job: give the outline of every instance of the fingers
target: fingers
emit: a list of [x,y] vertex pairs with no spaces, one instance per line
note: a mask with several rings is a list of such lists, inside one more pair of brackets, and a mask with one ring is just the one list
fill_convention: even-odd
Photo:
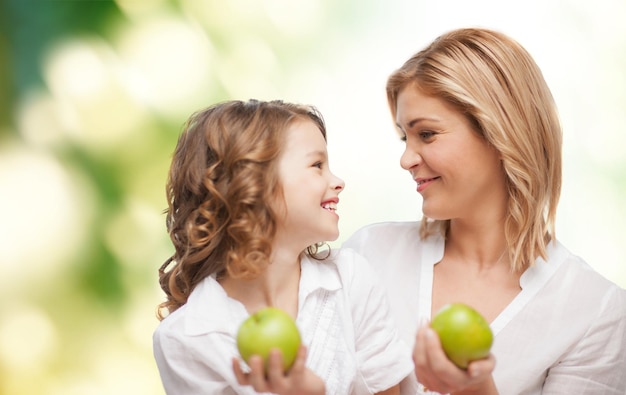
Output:
[[477,382],[485,379],[492,374],[495,367],[495,358],[491,353],[487,358],[471,362],[468,367],[467,372],[473,381]]
[[249,384],[258,392],[269,392],[280,393],[287,388],[287,377],[283,369],[283,360],[281,351],[278,349],[272,349],[268,357],[267,370],[264,369],[263,365],[263,361],[261,357],[257,355],[251,356],[249,363],[251,371],[248,377]]
[[300,345],[296,358],[292,366],[289,371],[291,375],[300,375],[304,372],[307,355],[307,349],[305,345]]
[[439,338],[436,332],[428,326],[424,330],[425,344],[427,364],[433,371],[438,372],[449,370],[453,364],[447,357],[444,352]]
[[260,392],[269,392],[268,384],[265,377],[265,370],[263,364],[263,360],[261,356],[257,355],[254,355],[249,358],[248,364],[250,368],[250,372],[248,375],[248,383],[253,387],[255,391]]
[[291,388],[300,384],[306,371],[305,363],[306,361],[307,350],[305,346],[300,346],[293,364],[286,373],[283,369],[283,360],[280,350],[272,350],[270,354],[270,361],[268,373],[268,383],[273,392],[277,392],[286,391]]
[[457,367],[452,367],[453,364],[449,361],[443,350],[438,336],[428,325],[422,328],[422,333],[423,361],[423,370],[426,376],[424,385],[430,388],[436,389],[440,392],[449,392],[447,382],[451,371],[456,374]]
[[427,323],[424,323],[419,329],[417,333],[413,354],[413,359],[415,366],[415,370],[418,380],[424,384],[424,381],[429,379],[432,375],[432,356],[429,354],[437,353],[436,346],[437,348],[436,342],[433,344],[434,339],[429,339],[429,327]]
[[271,350],[268,359],[267,371],[264,369],[262,357],[255,355],[249,358],[248,365],[250,368],[250,373],[244,373],[241,368],[237,359],[233,358],[232,362],[233,368],[237,381],[240,385],[250,385],[257,392],[292,393],[299,393],[306,388],[321,388],[320,393],[324,393],[324,383],[307,369],[305,365],[307,354],[307,347],[301,346],[292,367],[286,372],[283,369],[283,362],[282,353],[277,349]]
[[415,373],[419,382],[430,389],[442,393],[448,393],[461,390],[475,384],[490,379],[495,366],[495,361],[492,355],[485,359],[472,362],[467,370],[460,369],[448,359],[442,348],[440,340],[436,332],[426,324],[419,329],[417,334],[413,357],[415,365]]
[[242,371],[239,360],[238,359],[233,357],[232,360],[232,367],[236,377],[237,381],[240,385],[249,385],[248,378],[246,374]]
[[279,349],[274,349],[270,351],[268,367],[268,375],[267,375],[270,387],[274,387],[279,386],[284,376],[282,354]]

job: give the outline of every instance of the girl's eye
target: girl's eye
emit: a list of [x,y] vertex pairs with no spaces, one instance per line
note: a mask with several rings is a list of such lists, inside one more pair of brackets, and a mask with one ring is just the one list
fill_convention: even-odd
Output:
[[322,162],[319,161],[315,163],[314,162],[313,167],[315,167],[320,168],[321,170],[322,166]]

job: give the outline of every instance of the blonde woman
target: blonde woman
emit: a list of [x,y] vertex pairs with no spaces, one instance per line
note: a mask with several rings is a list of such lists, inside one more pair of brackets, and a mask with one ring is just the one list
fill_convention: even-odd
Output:
[[[469,28],[447,32],[411,58],[388,78],[387,94],[393,120],[406,147],[400,159],[401,167],[410,173],[423,200],[423,221],[373,224],[358,231],[343,245],[359,251],[373,264],[389,293],[402,338],[414,345],[415,376],[403,382],[403,393],[506,394],[626,394],[626,292],[594,271],[587,263],[567,250],[555,237],[555,219],[561,187],[561,165],[562,133],[554,100],[538,66],[523,47],[501,32]],[[467,370],[458,369],[445,357],[438,338],[427,322],[446,303],[463,302],[475,308],[487,319],[495,336],[491,357],[470,364]]]

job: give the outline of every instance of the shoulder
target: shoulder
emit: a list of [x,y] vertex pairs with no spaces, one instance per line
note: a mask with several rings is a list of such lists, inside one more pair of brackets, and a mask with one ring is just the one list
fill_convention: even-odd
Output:
[[243,320],[248,315],[240,303],[229,298],[223,289],[213,277],[209,276],[198,283],[190,295],[186,303],[178,309],[163,319],[155,331],[155,339],[189,342],[201,335],[219,332],[220,333],[232,334],[236,331],[238,322]]
[[575,393],[574,386],[578,388],[584,383],[587,393],[610,393],[610,389],[625,382],[619,378],[626,366],[626,358],[623,351],[626,346],[626,298],[625,291],[598,273],[582,259],[557,242],[549,244],[547,260],[538,259],[535,265],[528,268],[520,280],[522,291],[501,317],[511,321],[496,323],[493,352],[502,368],[494,373],[497,385],[517,393],[527,392],[533,385],[544,386],[545,391],[553,393]]
[[626,291],[605,277],[597,271],[583,258],[573,253],[559,242],[557,248],[564,258],[563,263],[563,269],[566,275],[576,282],[584,282],[589,284],[590,288],[603,291],[616,290]]
[[357,230],[348,240],[352,240],[362,238],[373,238],[379,236],[390,238],[393,237],[402,237],[408,235],[419,236],[419,233],[421,221],[402,221],[398,222],[381,222],[369,224]]
[[[342,289],[344,294],[350,294],[366,292],[370,289],[376,286],[377,281],[372,267],[366,258],[356,251],[346,248],[337,248],[331,250],[330,256],[322,261],[316,262],[316,268],[317,283],[323,287],[330,290],[334,290]],[[307,276],[311,275],[311,270],[308,270]],[[335,282],[333,287],[333,280]]]
[[355,250],[366,258],[376,270],[393,268],[387,275],[395,277],[401,275],[407,269],[413,271],[420,261],[435,262],[441,259],[443,253],[444,241],[443,236],[439,234],[434,234],[422,240],[420,233],[421,221],[412,222],[388,222],[372,224],[360,229],[351,236],[346,242],[342,244],[342,248],[347,248]]
[[153,342],[155,346],[169,344],[182,343],[183,341],[185,329],[185,319],[187,307],[183,305],[175,311],[171,313],[162,320],[161,320],[153,334]]
[[626,290],[622,288],[610,280],[605,277],[588,264],[585,260],[575,255],[571,255],[567,262],[567,270],[572,278],[572,282],[586,291],[583,293],[589,297],[596,297],[598,302],[608,302],[617,304],[621,307],[618,311],[624,316],[626,316]]
[[411,222],[383,222],[367,225],[357,230],[343,243],[342,247],[354,249],[366,255],[377,250],[387,250],[394,246],[400,246],[413,243],[420,240],[420,221],[413,221]]
[[602,275],[582,258],[574,254],[562,245],[558,243],[559,254],[563,254],[563,261],[552,282],[560,289],[559,293],[569,295],[569,299],[577,303],[569,303],[579,312],[584,311],[586,306],[588,312],[600,319],[615,319],[626,320],[626,291],[622,288]]
[[368,276],[370,274],[371,270],[369,263],[365,257],[353,249],[341,247],[339,248],[332,249],[329,257],[325,260],[323,262],[337,272],[342,282],[352,278],[356,275]]

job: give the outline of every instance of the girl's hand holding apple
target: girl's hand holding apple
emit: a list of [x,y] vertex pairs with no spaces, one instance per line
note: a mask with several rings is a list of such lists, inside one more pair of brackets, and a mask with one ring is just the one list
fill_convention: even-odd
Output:
[[301,342],[300,334],[295,322],[285,311],[272,307],[267,307],[252,314],[240,325],[236,340],[240,354],[250,368],[250,373],[244,373],[237,359],[233,358],[233,369],[239,385],[250,385],[258,392],[270,392],[283,395],[310,395],[325,394],[325,383],[310,370],[305,367],[307,349]]
[[294,395],[298,394],[307,395],[321,395],[325,394],[325,385],[323,381],[309,369],[305,367],[306,356],[307,350],[305,346],[301,345],[296,356],[294,363],[288,371],[284,372],[282,355],[280,349],[271,349],[266,373],[263,358],[258,355],[252,355],[247,362],[250,369],[250,373],[244,373],[237,358],[233,358],[233,369],[239,385],[251,385],[256,392],[270,392],[283,395]]

